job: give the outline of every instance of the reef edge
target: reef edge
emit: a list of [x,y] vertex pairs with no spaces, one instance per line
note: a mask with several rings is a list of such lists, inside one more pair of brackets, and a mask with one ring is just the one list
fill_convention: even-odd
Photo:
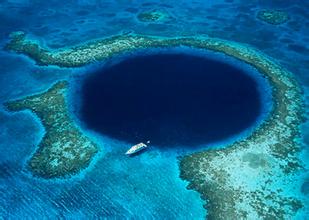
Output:
[[45,133],[37,148],[34,153],[28,161],[27,166],[33,175],[36,176],[48,179],[53,178],[61,178],[70,176],[78,173],[89,165],[92,159],[99,150],[98,146],[87,137],[79,130],[71,119],[67,107],[66,100],[66,92],[68,84],[66,81],[60,81],[55,84],[45,92],[5,103],[4,105],[8,110],[13,112],[18,111],[29,110],[33,113],[38,116],[45,129]]

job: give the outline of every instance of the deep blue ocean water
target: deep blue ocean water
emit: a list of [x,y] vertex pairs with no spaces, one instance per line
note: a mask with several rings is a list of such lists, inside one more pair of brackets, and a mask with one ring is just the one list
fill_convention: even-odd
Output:
[[[44,131],[37,118],[27,112],[10,114],[0,107],[0,219],[51,218],[87,218],[91,217],[151,219],[203,219],[206,213],[198,193],[186,189],[187,183],[180,179],[177,161],[177,157],[191,150],[179,147],[162,149],[153,147],[137,157],[128,158],[123,154],[130,146],[130,144],[106,136],[87,128],[74,112],[74,106],[80,106],[81,86],[87,77],[100,67],[87,67],[76,69],[63,69],[55,67],[39,67],[29,58],[0,50],[0,103],[47,89],[58,80],[65,79],[72,81],[71,99],[72,115],[87,134],[94,138],[101,145],[101,153],[86,171],[71,179],[51,181],[32,178],[24,167],[28,158],[34,151],[42,136]],[[0,47],[4,46],[8,39],[8,34],[13,31],[25,31],[45,45],[55,49],[80,43],[84,41],[125,32],[166,36],[191,35],[209,35],[252,45],[276,60],[284,67],[293,72],[304,89],[306,101],[308,101],[309,75],[309,50],[307,42],[309,41],[309,2],[302,0],[270,1],[254,0],[178,1],[171,0],[161,1],[127,1],[123,0],[113,1],[84,0],[74,1],[53,1],[9,0],[0,2]],[[255,14],[260,8],[269,8],[282,9],[288,12],[291,18],[287,23],[279,26],[273,26],[257,20]],[[169,13],[173,19],[162,23],[142,23],[137,20],[137,12],[159,8]],[[309,144],[309,122],[302,125],[305,158],[309,158],[308,150]],[[303,179],[303,195],[308,197],[309,175]],[[235,60],[225,61],[249,72],[254,72]],[[251,131],[249,130],[223,141],[230,142]],[[256,78],[259,83],[263,79]],[[218,56],[210,54],[206,56]]]
[[253,78],[240,69],[226,63],[187,54],[155,54],[157,55],[140,56],[134,57],[98,70],[84,81],[80,95],[82,100],[81,113],[81,119],[89,128],[108,136],[134,144],[150,140],[152,145],[157,145],[163,147],[169,147],[183,145],[192,147],[225,139],[242,131],[253,125],[261,112],[262,103],[256,83]]

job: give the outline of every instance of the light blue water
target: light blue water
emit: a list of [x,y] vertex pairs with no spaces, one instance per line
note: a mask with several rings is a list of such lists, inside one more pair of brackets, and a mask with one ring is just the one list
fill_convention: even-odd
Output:
[[[53,48],[57,48],[123,32],[133,31],[136,33],[168,36],[204,34],[250,44],[276,59],[280,64],[294,73],[304,88],[306,100],[309,100],[308,92],[309,86],[309,49],[307,45],[309,38],[309,6],[307,1],[241,1],[134,1],[29,1],[9,0],[11,1],[0,1],[0,46],[4,45],[10,32],[22,30],[36,37],[46,45]],[[182,152],[168,151],[163,152],[153,148],[138,157],[128,158],[122,153],[129,147],[125,144],[113,141],[87,131],[94,138],[102,145],[102,151],[90,168],[77,177],[66,181],[45,181],[31,178],[24,169],[24,163],[34,150],[43,134],[41,125],[34,116],[26,113],[9,114],[0,106],[0,218],[41,218],[45,216],[52,218],[71,218],[95,216],[120,218],[193,219],[203,219],[206,213],[198,193],[185,189],[187,183],[179,179],[179,173],[176,156]],[[34,62],[23,56],[0,51],[0,103],[12,99],[37,92],[47,88],[59,79],[67,79],[78,83],[77,75],[87,73],[87,68],[77,70],[35,66]],[[255,15],[258,8],[282,8],[290,13],[291,19],[288,23],[280,26],[272,26],[256,20]],[[168,23],[142,23],[137,21],[136,13],[154,8],[165,10],[173,17]],[[304,149],[307,150],[309,145],[309,123],[303,125]],[[308,175],[304,177],[303,196],[308,196]],[[303,156],[308,159],[308,152]]]

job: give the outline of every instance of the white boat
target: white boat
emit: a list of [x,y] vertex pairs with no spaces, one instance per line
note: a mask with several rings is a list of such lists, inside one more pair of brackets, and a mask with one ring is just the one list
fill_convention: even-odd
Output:
[[143,143],[144,142],[142,142],[131,147],[125,154],[127,155],[131,155],[136,153],[148,147],[147,145],[148,143],[149,145],[150,141],[147,141],[147,144]]

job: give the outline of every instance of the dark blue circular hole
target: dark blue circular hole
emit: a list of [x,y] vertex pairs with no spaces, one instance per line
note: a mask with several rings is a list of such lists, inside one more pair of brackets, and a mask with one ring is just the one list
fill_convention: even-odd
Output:
[[82,88],[82,102],[80,110],[80,118],[87,127],[112,138],[134,144],[144,141],[150,140],[152,144],[159,146],[167,146],[171,147],[180,145],[195,146],[223,140],[241,132],[255,123],[261,111],[261,101],[256,81],[242,70],[230,64],[208,58],[186,54],[155,54],[151,55],[130,57],[118,63],[98,70],[84,80]]

